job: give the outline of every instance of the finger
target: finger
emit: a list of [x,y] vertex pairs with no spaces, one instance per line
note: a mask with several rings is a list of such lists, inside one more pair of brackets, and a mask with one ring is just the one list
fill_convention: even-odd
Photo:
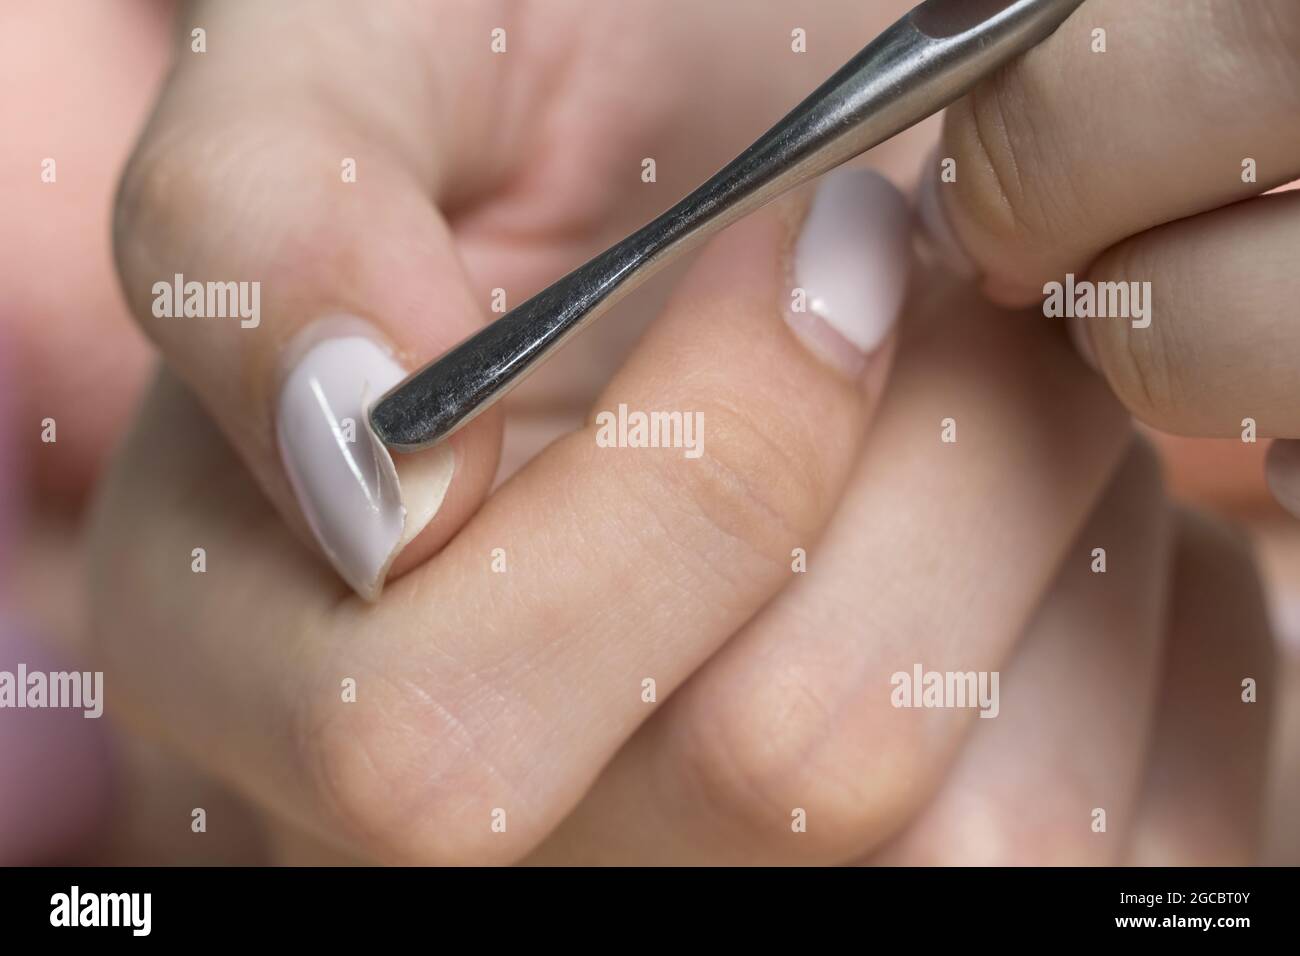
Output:
[[[475,508],[495,470],[499,424],[493,416],[440,449],[393,463],[369,431],[363,406],[403,378],[408,367],[442,351],[476,329],[482,321],[447,228],[429,197],[449,188],[452,157],[427,80],[409,72],[422,59],[392,21],[338,8],[311,11],[321,27],[304,37],[296,4],[270,8],[201,3],[182,26],[178,66],[124,175],[117,204],[114,244],[123,287],[140,324],[198,395],[278,509],[308,541],[313,537],[347,583],[364,596],[375,598],[396,555],[405,548],[393,571],[405,571],[436,549]],[[206,31],[207,50],[193,53],[191,27]],[[287,59],[283,49],[310,49]]]
[[1162,683],[1145,778],[1129,839],[1127,862],[1137,865],[1242,865],[1257,861],[1262,816],[1269,728],[1279,689],[1273,679],[1273,646],[1256,568],[1245,544],[1219,525],[1185,512],[1178,521],[1169,629],[1162,668]]
[[1259,0],[1248,4],[1171,3],[1166,0],[1088,0],[1055,34],[948,110],[938,160],[955,159],[956,181],[943,181],[937,160],[926,170],[922,210],[938,250],[961,271],[983,274],[985,290],[1001,302],[1024,305],[1039,299],[1043,283],[1083,271],[1094,257],[1117,241],[1155,226],[1253,196],[1300,176],[1300,117],[1293,91],[1300,76],[1300,8],[1290,0]]
[[1158,677],[1170,554],[1171,524],[1153,451],[1137,442],[1067,555],[1064,565],[1000,679],[996,719],[978,720],[936,797],[883,852],[871,858],[872,863],[900,865],[1113,865],[1122,858],[1122,840],[1112,835],[1127,830],[1140,783]]
[[[324,596],[232,473],[230,459],[195,422],[182,392],[163,381],[119,461],[96,532],[95,617],[113,678],[141,721],[164,730],[192,755],[319,833],[340,832],[383,859],[482,862],[520,857],[569,811],[613,752],[652,710],[642,698],[648,677],[665,697],[787,581],[788,555],[797,542],[810,540],[834,507],[882,382],[906,270],[908,213],[901,195],[872,174],[847,173],[823,184],[796,242],[789,208],[763,212],[734,227],[705,251],[666,312],[604,395],[597,409],[677,410],[702,439],[677,448],[647,448],[631,438],[610,448],[608,424],[593,423],[548,449],[498,491],[437,557],[393,585],[385,601],[371,607]],[[825,324],[791,314],[788,268]],[[203,542],[211,556],[202,576],[175,561]],[[830,365],[850,353],[863,364],[859,380]],[[126,556],[108,557],[128,527],[136,544]],[[157,436],[180,429],[176,442],[156,449]],[[152,582],[142,593],[125,587],[132,579]]]
[[[1300,405],[1296,401],[1295,367],[1300,361],[1300,341],[1293,318],[1300,282],[1291,251],[1300,243],[1300,192],[1285,192],[1244,202],[1154,229],[1121,243],[1101,255],[1087,273],[1087,281],[1119,309],[1106,304],[1103,317],[1075,318],[1075,339],[1133,413],[1157,429],[1184,435],[1241,438],[1245,429],[1258,436],[1300,437]],[[1141,318],[1131,318],[1124,302],[1143,302]]]
[[1127,431],[1123,412],[1075,359],[1063,337],[1034,317],[970,310],[968,287],[942,288],[927,281],[928,293],[909,310],[899,359],[883,406],[848,489],[823,540],[803,542],[808,566],[742,634],[730,641],[616,758],[583,804],[541,852],[545,862],[822,862],[851,860],[891,834],[933,790],[974,716],[970,710],[924,711],[892,707],[892,675],[921,663],[928,669],[995,671],[1003,662],[1123,452]]

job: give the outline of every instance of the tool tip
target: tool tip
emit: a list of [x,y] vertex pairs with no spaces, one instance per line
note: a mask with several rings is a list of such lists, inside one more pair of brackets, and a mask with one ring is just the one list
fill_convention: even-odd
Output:
[[426,423],[414,418],[408,414],[408,407],[401,400],[399,392],[389,392],[371,407],[369,414],[369,426],[379,441],[391,450],[399,452],[413,452],[436,443],[439,436],[430,437]]

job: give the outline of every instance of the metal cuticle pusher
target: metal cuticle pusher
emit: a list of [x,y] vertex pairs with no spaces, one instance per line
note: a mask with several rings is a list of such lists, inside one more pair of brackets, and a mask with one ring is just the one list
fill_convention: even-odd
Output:
[[984,77],[1047,38],[1084,0],[925,0],[881,34],[737,158],[669,210],[437,358],[388,391],[371,409],[370,422],[379,439],[394,452],[414,452],[439,443],[493,404],[575,335],[654,273],[689,248],[788,191],[818,177],[932,115],[964,95]]

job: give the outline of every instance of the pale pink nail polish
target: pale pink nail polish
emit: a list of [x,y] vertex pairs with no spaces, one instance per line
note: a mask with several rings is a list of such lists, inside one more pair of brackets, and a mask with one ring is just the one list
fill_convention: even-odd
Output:
[[403,459],[400,474],[388,449],[377,439],[368,423],[369,405],[408,374],[371,327],[352,317],[334,317],[308,328],[289,349],[293,361],[281,385],[276,431],[282,460],[303,512],[322,549],[345,581],[366,600],[376,600],[393,559],[435,516],[451,482],[455,458],[448,444]]
[[869,356],[879,348],[896,323],[906,292],[910,265],[910,216],[905,199],[889,181],[871,170],[845,169],[826,175],[818,186],[794,249],[793,274],[805,308],[788,309],[787,319],[797,336],[815,354],[851,375],[860,374]]

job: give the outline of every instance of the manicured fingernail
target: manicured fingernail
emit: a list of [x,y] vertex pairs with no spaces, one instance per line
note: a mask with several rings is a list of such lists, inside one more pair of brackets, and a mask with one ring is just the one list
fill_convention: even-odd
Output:
[[824,177],[817,189],[793,252],[796,294],[786,314],[793,331],[814,354],[851,376],[861,375],[868,357],[883,343],[896,322],[906,293],[910,260],[910,214],[905,199],[889,181],[873,171],[852,169],[835,172]]
[[288,351],[292,364],[282,383],[279,399],[277,435],[283,463],[309,526],[339,574],[363,599],[377,600],[392,560],[437,514],[454,472],[454,451],[445,444],[417,455],[403,456],[399,466],[368,425],[369,406],[407,374],[380,336],[358,318],[337,317],[316,323],[303,332]]
[[962,279],[973,279],[978,271],[957,237],[947,212],[942,191],[952,185],[942,181],[942,158],[937,149],[931,151],[922,170],[917,196],[918,216],[925,246],[939,263],[951,273]]
[[1266,479],[1271,492],[1280,505],[1295,517],[1300,518],[1300,440],[1275,440],[1270,448],[1266,461]]

